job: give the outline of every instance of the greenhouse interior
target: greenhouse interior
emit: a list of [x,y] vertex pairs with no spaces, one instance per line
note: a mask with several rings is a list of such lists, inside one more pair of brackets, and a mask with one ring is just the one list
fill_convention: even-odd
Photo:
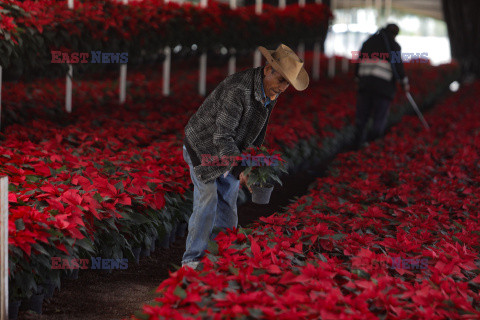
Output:
[[321,319],[480,319],[480,43],[480,2],[475,0],[57,0],[0,0],[0,320]]

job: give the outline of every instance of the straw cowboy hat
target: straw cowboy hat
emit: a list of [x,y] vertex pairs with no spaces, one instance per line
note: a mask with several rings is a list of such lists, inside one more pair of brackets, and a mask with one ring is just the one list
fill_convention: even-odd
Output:
[[269,64],[287,80],[296,90],[301,91],[305,90],[308,86],[309,82],[309,76],[303,66],[304,62],[296,55],[294,51],[284,44],[280,44],[276,50],[268,50],[261,46],[258,48]]

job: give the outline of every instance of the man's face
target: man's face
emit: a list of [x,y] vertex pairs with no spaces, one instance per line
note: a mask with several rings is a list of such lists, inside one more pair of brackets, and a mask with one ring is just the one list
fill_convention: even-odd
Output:
[[264,89],[266,96],[273,100],[274,100],[277,95],[285,91],[289,87],[289,82],[285,79],[284,79],[282,75],[274,70],[271,65],[267,65],[264,69],[264,76],[263,83]]

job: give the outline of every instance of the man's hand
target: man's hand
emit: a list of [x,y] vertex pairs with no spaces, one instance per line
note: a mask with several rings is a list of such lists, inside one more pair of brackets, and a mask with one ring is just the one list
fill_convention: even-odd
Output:
[[239,177],[240,185],[244,185],[247,186],[247,187],[252,194],[252,188],[247,185],[248,177],[248,176],[243,174],[243,172],[241,172]]

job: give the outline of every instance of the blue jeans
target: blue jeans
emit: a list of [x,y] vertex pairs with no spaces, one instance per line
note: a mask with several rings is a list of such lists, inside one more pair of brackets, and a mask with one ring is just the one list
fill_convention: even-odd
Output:
[[188,233],[186,244],[186,250],[183,256],[182,264],[199,260],[203,257],[209,241],[215,238],[217,228],[224,229],[236,227],[238,222],[237,209],[237,201],[239,190],[239,181],[230,172],[224,179],[223,175],[217,178],[216,180],[206,184],[198,180],[195,175],[193,169],[193,165],[186,149],[183,147],[183,156],[190,169],[190,176],[194,186],[193,212],[189,220]]

